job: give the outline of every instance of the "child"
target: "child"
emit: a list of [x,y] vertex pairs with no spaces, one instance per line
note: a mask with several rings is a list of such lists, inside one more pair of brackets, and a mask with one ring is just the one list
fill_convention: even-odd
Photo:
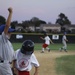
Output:
[[44,52],[45,47],[48,51],[49,53],[50,51],[51,50],[47,47],[50,45],[50,41],[53,45],[52,39],[51,41],[50,37],[46,34],[48,33],[44,33],[44,37],[45,35],[44,39],[43,37],[40,37],[41,39],[45,41],[43,45],[42,46],[42,52],[40,53],[44,53]]
[[16,52],[16,68],[18,71],[18,75],[30,75],[30,71],[32,68],[33,65],[35,68],[35,70],[34,75],[38,75],[38,72],[39,64],[37,60],[35,55],[34,54],[34,42],[30,40],[27,40],[23,42],[21,49],[18,49]]
[[63,50],[66,52],[67,52],[67,43],[66,43],[68,40],[66,36],[66,32],[64,33],[63,34],[62,40],[63,46],[64,47],[59,48],[60,52]]

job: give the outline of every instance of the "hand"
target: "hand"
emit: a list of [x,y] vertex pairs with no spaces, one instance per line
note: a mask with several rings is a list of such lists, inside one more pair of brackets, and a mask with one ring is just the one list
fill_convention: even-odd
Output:
[[40,38],[42,38],[41,36]]
[[9,6],[8,10],[11,14],[13,11],[11,10],[14,10],[10,7]]

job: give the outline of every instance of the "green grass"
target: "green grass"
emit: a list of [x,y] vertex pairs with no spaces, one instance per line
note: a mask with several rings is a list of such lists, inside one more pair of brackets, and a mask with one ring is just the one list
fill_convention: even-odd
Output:
[[[52,50],[59,50],[60,47],[62,47],[62,44],[58,44],[57,43],[49,45],[49,48]],[[37,50],[41,50],[42,48],[42,43],[35,43],[35,45],[34,49]],[[21,47],[22,43],[12,43],[15,50]],[[66,49],[71,50],[75,50],[75,44],[68,44],[68,48]]]
[[67,55],[69,56],[64,56],[56,59],[56,67],[57,75],[75,75],[75,55]]
[[12,43],[14,50],[16,50],[20,48],[21,48],[22,43]]

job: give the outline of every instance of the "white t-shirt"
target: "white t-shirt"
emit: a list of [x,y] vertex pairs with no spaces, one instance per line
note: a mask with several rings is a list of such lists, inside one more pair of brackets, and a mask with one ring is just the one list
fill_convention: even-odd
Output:
[[66,41],[66,37],[65,34],[62,38],[62,42],[65,43],[66,43],[65,39]]
[[49,36],[47,36],[43,39],[45,39],[45,44],[49,44],[48,45],[50,44],[50,40]]
[[31,67],[34,66],[38,67],[39,65],[39,64],[34,54],[30,55],[26,55],[20,52],[20,49],[19,49],[15,52],[16,60],[16,68],[21,71],[29,71],[33,68]]
[[0,36],[0,60],[2,60],[10,62],[13,60],[14,60],[15,56],[13,47],[12,46],[12,45],[8,39],[8,36],[4,34],[4,31]]

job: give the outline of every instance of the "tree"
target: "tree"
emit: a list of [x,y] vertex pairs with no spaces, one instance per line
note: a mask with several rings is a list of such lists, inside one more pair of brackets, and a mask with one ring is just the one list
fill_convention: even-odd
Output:
[[19,24],[18,23],[17,21],[13,21],[12,23],[11,21],[11,27],[15,29],[15,26]]
[[57,16],[59,17],[56,21],[56,23],[61,25],[61,32],[62,32],[66,31],[66,27],[65,29],[64,25],[71,25],[71,23],[68,18],[68,17],[64,15],[66,14],[61,13]]
[[30,20],[34,25],[35,29],[36,32],[36,27],[39,27],[41,23],[42,24],[46,24],[46,22],[42,20],[38,19],[40,18],[34,17]]
[[59,17],[56,21],[56,23],[60,24],[62,26],[66,25],[70,25],[71,23],[68,18],[68,17],[64,15],[66,14],[61,13],[57,16]]
[[32,22],[37,21],[39,21],[39,18],[35,17],[34,16],[31,20]]
[[35,23],[35,27],[39,26],[41,24],[46,24],[46,22],[42,20],[38,19],[40,18],[34,17],[30,20],[34,25]]
[[64,17],[65,21],[65,24],[71,24],[71,20],[70,22],[69,19],[66,17]]
[[0,25],[3,24],[7,23],[6,22],[6,19],[2,16],[0,16]]

